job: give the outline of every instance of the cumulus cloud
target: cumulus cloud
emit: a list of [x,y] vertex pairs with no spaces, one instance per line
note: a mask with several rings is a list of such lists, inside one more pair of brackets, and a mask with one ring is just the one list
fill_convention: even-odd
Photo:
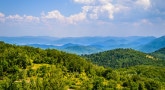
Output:
[[23,16],[22,18],[21,16],[17,14],[15,15],[10,15],[7,17],[5,18],[12,20],[19,21],[23,20]]
[[73,15],[72,15],[69,17],[67,19],[68,22],[74,24],[77,22],[82,21],[86,19],[86,13],[81,12],[81,13]]
[[2,13],[0,13],[0,17],[4,17],[5,15]]
[[[133,19],[134,15],[136,18],[134,19],[139,19],[137,13],[136,15],[132,12],[140,11],[140,13],[144,13],[147,8],[148,10],[151,6],[151,1],[149,0],[72,0],[77,3],[81,3],[82,5],[81,9],[82,9],[79,13],[73,14],[69,15],[71,16],[66,16],[61,13],[61,12],[57,10],[49,11],[51,12],[42,13],[41,16],[38,17],[25,15],[21,16],[17,14],[16,15],[12,15],[6,16],[2,13],[0,13],[0,22],[8,21],[23,22],[42,22],[40,23],[47,22],[53,22],[69,24],[76,24],[80,22],[82,22],[86,20],[90,21],[95,20],[104,21],[113,20],[117,20],[122,21],[118,19],[124,19],[122,18],[131,19],[129,18]],[[143,7],[141,8],[138,7]],[[141,19],[144,17],[140,18]],[[124,15],[125,13],[125,17]],[[116,14],[116,18],[115,16]],[[142,11],[143,10],[145,11]]]
[[65,18],[64,17],[58,10],[53,10],[55,11],[48,12],[48,14],[44,16],[44,18],[51,19],[57,19],[61,20]]
[[4,22],[5,21],[5,17],[4,19],[5,15],[2,13],[0,13],[0,22]]
[[[44,36],[46,32],[47,34],[48,35],[55,35],[59,36],[59,35],[63,36],[70,35],[68,36],[77,35],[75,36],[84,35],[129,35],[137,35],[140,31],[141,35],[145,35],[144,31],[148,30],[150,30],[149,32],[147,31],[146,34],[150,33],[152,31],[156,31],[152,34],[154,35],[155,32],[160,34],[164,34],[165,18],[164,19],[165,11],[165,7],[163,1],[164,0],[72,0],[74,4],[70,5],[78,4],[78,9],[74,12],[75,9],[69,13],[75,13],[69,15],[68,16],[68,12],[62,13],[58,10],[53,10],[48,12],[44,12],[39,16],[36,17],[32,15],[18,15],[20,14],[6,15],[0,12],[0,21],[1,29],[4,27],[4,30],[8,30],[6,28],[12,28],[11,31],[14,31],[13,28],[17,28],[14,30],[24,30],[23,32],[24,34],[26,30],[32,30],[30,31],[32,32],[28,31],[33,34],[35,30],[37,34],[39,29],[43,34]],[[69,8],[68,7],[68,11],[73,9]],[[80,9],[79,13],[76,11]],[[162,30],[158,32],[156,30]],[[16,27],[13,27],[13,23],[14,25]]]
[[147,8],[151,7],[151,1],[149,0],[137,0],[136,3],[136,4],[141,6],[145,9],[149,9]]
[[[136,9],[137,13],[139,11],[140,13],[144,11],[145,13],[146,11],[144,10],[149,10],[151,7],[154,1],[155,2],[157,1],[145,0],[73,0],[74,2],[78,2],[84,4],[82,7],[82,12],[85,12],[87,17],[87,18],[92,19],[107,19],[111,20],[113,19],[114,21],[115,15],[119,14],[123,14],[128,15],[128,17],[131,15],[135,15],[133,13]],[[84,2],[88,2],[88,4],[86,3]],[[120,17],[122,17],[121,15]],[[130,16],[132,17],[134,16]]]
[[127,6],[123,6],[123,5],[117,3],[115,4],[111,1],[113,0],[97,0],[99,1],[95,0],[96,5],[91,4],[87,5],[84,5],[82,8],[83,12],[87,13],[87,15],[90,19],[94,19],[105,18],[114,19],[114,14],[120,12],[127,11],[129,8]]
[[43,21],[52,22],[57,22],[71,24],[75,24],[79,22],[81,22],[85,20],[103,20],[107,19],[110,20],[114,20],[116,14],[120,13],[121,14],[125,12],[131,11],[132,10],[130,9],[135,10],[136,7],[143,7],[145,9],[149,9],[147,8],[151,7],[151,1],[149,0],[134,0],[136,1],[128,0],[115,0],[117,1],[111,0],[72,0],[76,3],[80,3],[84,6],[82,6],[82,11],[78,12],[80,13],[73,14],[69,16],[66,17],[65,15],[61,14],[61,12],[57,10],[54,10],[46,13],[42,13],[42,15],[38,17],[32,16],[26,16],[28,15],[21,16],[17,14],[16,15],[12,15],[6,16],[2,13],[0,13],[0,21],[3,22],[6,20],[10,21],[8,20],[19,22],[38,22]]
[[112,0],[97,0],[100,2],[98,3],[105,4],[112,2]]
[[85,6],[83,7],[83,11],[87,11],[85,12],[88,13],[90,18],[93,19],[97,19],[101,16],[105,16],[109,18],[109,19],[113,19],[113,15],[114,11],[115,10],[113,5],[111,3],[107,3],[107,4],[96,6]]
[[19,23],[37,23],[41,22],[42,23],[41,21],[46,22],[44,21],[51,22],[58,22],[68,24],[75,24],[82,21],[86,19],[86,13],[82,12],[75,14],[71,15],[68,17],[66,17],[59,12],[58,10],[56,10],[52,11],[47,13],[48,14],[42,13],[43,14],[39,17],[24,15],[22,16],[18,14],[6,16],[2,13],[0,13],[0,22],[7,22],[5,23],[12,22],[17,22],[14,24]]
[[84,4],[89,4],[94,3],[95,0],[73,0],[74,2]]
[[45,14],[41,17],[44,19],[49,20],[53,20],[61,23],[72,24],[76,24],[78,22],[82,21],[86,19],[86,14],[82,12],[77,14],[71,15],[68,17],[63,16],[58,10],[53,10],[55,11],[48,12],[45,16]]
[[15,24],[18,23],[35,23],[40,21],[40,18],[38,17],[25,15],[21,16],[19,14],[6,16],[2,14],[0,14],[0,21],[2,21],[7,23],[10,22],[8,23],[12,22],[15,22]]
[[40,21],[39,17],[30,16],[24,15],[23,17],[26,22],[39,22]]

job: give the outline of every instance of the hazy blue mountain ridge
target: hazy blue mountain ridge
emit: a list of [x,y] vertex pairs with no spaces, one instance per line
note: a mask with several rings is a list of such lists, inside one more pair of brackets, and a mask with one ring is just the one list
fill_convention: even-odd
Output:
[[160,37],[158,38],[151,36],[138,36],[120,37],[69,37],[61,38],[42,36],[26,36],[22,37],[0,37],[0,40],[8,43],[20,45],[27,45],[35,47],[43,48],[44,49],[48,48],[52,48],[68,52],[79,54],[86,54],[97,53],[97,52],[109,50],[119,48],[130,48],[141,51],[146,52],[152,52],[159,49],[163,47],[165,47],[165,36]]
[[142,46],[141,47],[139,50],[145,52],[149,52],[147,53],[153,52],[161,48],[165,47],[165,36],[163,36],[158,38],[157,38],[146,44]]

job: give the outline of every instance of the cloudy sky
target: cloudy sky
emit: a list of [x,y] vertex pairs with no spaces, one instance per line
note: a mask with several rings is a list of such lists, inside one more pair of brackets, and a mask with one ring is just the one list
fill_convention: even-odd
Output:
[[94,36],[121,36],[119,37],[128,36],[155,36],[159,37],[160,36],[165,35],[165,9],[164,0],[1,0],[0,7],[0,36],[43,36],[66,37],[71,37]]

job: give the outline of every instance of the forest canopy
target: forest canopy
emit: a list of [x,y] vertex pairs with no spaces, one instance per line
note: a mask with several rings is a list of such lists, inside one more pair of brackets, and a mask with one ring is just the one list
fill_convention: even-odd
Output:
[[[92,56],[92,54],[88,59],[81,56],[60,51],[53,49],[47,49],[43,50],[43,49],[26,46],[20,46],[16,45],[8,44],[2,41],[0,43],[0,90],[16,90],[20,89],[27,90],[66,90],[70,89],[81,90],[79,89],[86,90],[122,90],[120,89],[129,90],[146,90],[144,89],[153,90],[165,90],[165,71],[164,64],[160,65],[153,63],[156,62],[163,62],[154,55],[151,63],[151,57],[146,54],[138,52],[128,49],[127,51],[123,52],[119,49],[112,51],[114,52],[107,55],[113,55],[113,57],[107,57],[105,52],[102,56],[96,55]],[[125,62],[127,66],[117,66],[120,69],[112,69],[118,65],[116,62],[112,64],[113,66],[108,66],[109,62],[106,67],[100,66],[97,65],[105,65],[103,61],[103,64],[99,64],[102,62],[93,63],[92,59],[96,57],[101,59],[97,59],[99,60],[103,59],[110,60],[109,58],[112,58],[112,60],[118,60],[118,62]],[[132,59],[140,63],[145,63],[143,64],[137,64],[133,61],[131,62]],[[119,56],[118,52],[119,53],[123,53],[123,56]],[[113,62],[109,61],[110,64]]]

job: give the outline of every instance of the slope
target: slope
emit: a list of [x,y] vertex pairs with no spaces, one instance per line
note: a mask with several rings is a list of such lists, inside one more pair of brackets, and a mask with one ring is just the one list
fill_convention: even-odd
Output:
[[102,49],[94,47],[95,46],[71,46],[67,47],[61,50],[71,53],[73,53],[81,55],[82,54],[89,54],[98,52],[102,50]]
[[[91,80],[94,80],[94,78],[89,78],[91,77],[101,75],[100,73],[105,70],[104,68],[96,66],[83,58],[74,54],[71,54],[60,51],[53,49],[49,49],[43,50],[39,48],[37,48],[26,46],[19,46],[15,45],[7,44],[3,42],[0,42],[0,90],[19,90],[17,89],[28,90],[68,90],[69,88],[73,89],[80,88],[84,88],[88,86],[88,82],[90,81],[89,85],[92,84]],[[87,83],[86,86],[84,86],[84,83]]]
[[151,54],[164,60],[165,60],[165,47],[163,48],[162,48],[151,53]]
[[136,90],[140,89],[141,90],[165,90],[165,72],[164,74],[165,69],[164,67],[150,66],[139,66],[122,69],[114,70],[110,68],[106,68],[95,65],[85,59],[81,57],[76,55],[63,52],[53,49],[46,49],[44,50],[39,48],[35,48],[27,46],[20,46],[8,44],[1,42],[0,43],[0,90],[67,90],[71,89],[76,90],[115,90],[113,89],[122,90],[131,89]]
[[157,38],[152,41],[149,43],[141,47],[140,50],[144,52],[153,52],[161,48],[165,47],[165,36],[163,36],[158,38]]
[[82,56],[87,58],[93,62],[99,65],[102,65],[106,67],[119,68],[128,67],[138,65],[155,65],[159,63],[160,62],[162,62],[159,59],[152,56],[148,54],[140,52],[141,51],[137,51],[132,49],[113,49],[115,50],[111,50],[98,53],[94,54],[86,55]]

